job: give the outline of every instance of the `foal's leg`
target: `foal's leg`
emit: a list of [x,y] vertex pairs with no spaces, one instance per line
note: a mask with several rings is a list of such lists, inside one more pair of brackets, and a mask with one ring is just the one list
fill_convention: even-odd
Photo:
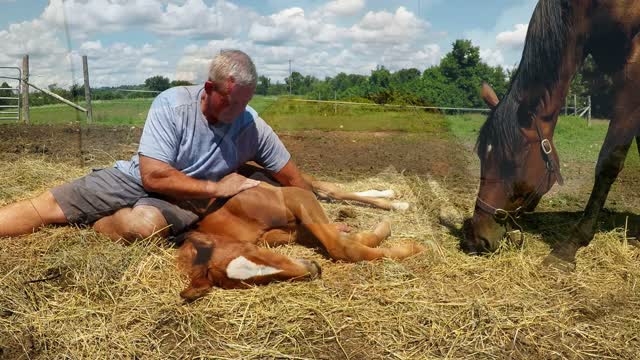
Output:
[[270,246],[278,246],[292,243],[295,239],[295,234],[289,231],[278,229],[273,229],[266,232],[260,237],[259,241],[264,243]]
[[285,198],[286,205],[309,231],[319,240],[333,259],[354,262],[365,260],[372,260],[385,257],[396,259],[401,259],[415,254],[421,251],[422,247],[414,243],[388,248],[376,248],[370,247],[364,244],[378,245],[389,233],[389,228],[385,226],[378,227],[373,233],[357,234],[349,236],[342,235],[334,225],[330,224],[323,209],[313,195],[309,192],[290,189],[288,194]]
[[335,184],[314,180],[311,183],[314,190],[319,196],[337,200],[348,200],[355,201],[371,205],[386,210],[396,210],[403,211],[408,209],[410,205],[406,202],[392,201],[382,198],[371,197],[356,193],[352,193],[344,191]]
[[355,235],[346,236],[349,240],[357,242],[368,247],[376,247],[380,245],[380,243],[391,235],[391,228],[389,220],[384,220],[378,224],[372,232],[364,232],[353,234]]

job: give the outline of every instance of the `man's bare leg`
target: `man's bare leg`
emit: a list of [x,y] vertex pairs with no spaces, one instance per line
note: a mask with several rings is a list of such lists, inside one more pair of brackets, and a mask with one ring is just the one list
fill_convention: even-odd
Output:
[[0,209],[0,237],[17,236],[34,232],[42,226],[50,224],[63,224],[68,222],[62,210],[51,193],[48,191],[35,198],[21,201],[7,206]]
[[169,234],[169,230],[167,222],[160,210],[152,206],[141,205],[134,208],[123,208],[111,215],[103,218],[94,223],[93,227],[95,231],[103,234],[115,241],[122,239],[128,242],[132,242],[137,240],[146,238],[155,234],[155,235],[166,238]]

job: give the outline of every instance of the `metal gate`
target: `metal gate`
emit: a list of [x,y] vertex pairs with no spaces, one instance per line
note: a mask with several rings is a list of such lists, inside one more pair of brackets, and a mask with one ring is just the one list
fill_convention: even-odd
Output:
[[21,69],[18,67],[0,67],[0,120],[21,120],[21,114],[20,107],[21,105]]

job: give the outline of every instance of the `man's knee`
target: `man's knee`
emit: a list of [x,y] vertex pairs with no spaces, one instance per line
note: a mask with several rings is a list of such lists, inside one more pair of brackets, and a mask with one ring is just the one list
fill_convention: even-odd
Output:
[[122,236],[131,241],[147,238],[154,235],[162,237],[167,237],[169,234],[169,230],[167,222],[161,212],[157,208],[150,206],[137,206],[131,210],[127,216],[125,230]]
[[67,219],[63,211],[53,195],[50,191],[46,191],[40,195],[30,200],[31,205],[36,212],[42,221],[46,224],[57,224],[66,223]]

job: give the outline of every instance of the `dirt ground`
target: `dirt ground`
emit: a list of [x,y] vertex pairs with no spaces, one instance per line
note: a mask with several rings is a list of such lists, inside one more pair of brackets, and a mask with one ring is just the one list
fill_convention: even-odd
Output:
[[[445,181],[452,192],[475,189],[477,181],[470,173],[476,165],[469,159],[474,156],[468,148],[451,141],[447,134],[416,134],[396,132],[340,132],[304,131],[293,133],[281,133],[280,137],[301,169],[319,178],[340,182],[366,179],[382,172],[394,171],[408,176],[431,177],[438,181]],[[14,161],[26,156],[40,156],[47,160],[87,168],[111,166],[115,160],[128,159],[136,152],[142,129],[138,127],[106,127],[50,126],[44,125],[32,126],[0,125],[0,160]]]
[[[437,177],[456,176],[463,175],[468,164],[466,149],[449,141],[444,133],[441,137],[397,132],[339,132],[305,131],[297,133],[281,133],[280,136],[299,166],[308,171],[336,174],[347,173],[351,176],[370,176],[389,166],[393,166],[400,171],[422,176],[432,174]],[[49,126],[45,125],[32,126],[0,125],[0,153],[3,159],[10,160],[26,155],[45,155],[48,160],[79,164],[84,160],[84,166],[101,165],[109,164],[115,159],[127,159],[135,152],[142,129],[137,127],[91,127]]]

